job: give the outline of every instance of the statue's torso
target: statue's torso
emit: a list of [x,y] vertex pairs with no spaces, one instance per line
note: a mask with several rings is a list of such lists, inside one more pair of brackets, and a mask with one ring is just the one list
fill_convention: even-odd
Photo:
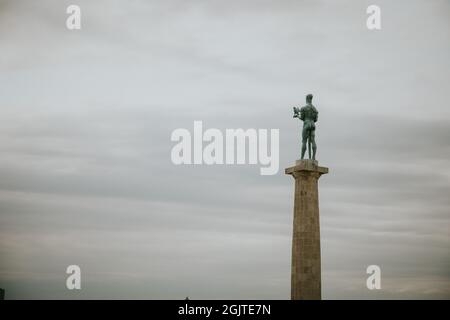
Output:
[[306,123],[310,123],[314,124],[317,121],[318,113],[317,109],[311,104],[308,104],[300,109],[300,119],[304,121],[304,125],[308,124]]

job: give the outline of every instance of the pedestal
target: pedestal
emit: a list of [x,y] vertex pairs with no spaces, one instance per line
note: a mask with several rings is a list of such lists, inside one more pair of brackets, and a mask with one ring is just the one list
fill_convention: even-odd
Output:
[[318,193],[318,180],[321,175],[328,173],[328,168],[319,166],[316,160],[297,160],[295,167],[285,168],[285,173],[293,176],[295,180],[294,211],[293,224],[292,258],[291,281],[291,300],[321,300],[321,263],[320,240],[320,233]]

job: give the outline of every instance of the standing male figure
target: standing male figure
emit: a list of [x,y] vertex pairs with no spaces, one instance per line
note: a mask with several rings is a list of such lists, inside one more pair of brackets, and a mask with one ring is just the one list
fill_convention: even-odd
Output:
[[[304,155],[306,150],[306,146],[308,143],[308,153],[310,159],[315,160],[315,158],[317,147],[315,141],[315,123],[318,119],[318,112],[316,108],[312,104],[313,95],[309,93],[306,97],[306,105],[300,109],[294,107],[294,118],[296,117],[303,121],[302,140],[301,159],[304,159]],[[312,155],[311,152],[311,146],[312,148]]]

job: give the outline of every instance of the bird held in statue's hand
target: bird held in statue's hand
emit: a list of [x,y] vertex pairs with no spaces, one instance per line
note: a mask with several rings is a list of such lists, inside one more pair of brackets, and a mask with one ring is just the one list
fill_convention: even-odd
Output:
[[300,115],[300,108],[296,107],[293,107],[293,109],[294,113],[293,118],[297,117],[297,119]]

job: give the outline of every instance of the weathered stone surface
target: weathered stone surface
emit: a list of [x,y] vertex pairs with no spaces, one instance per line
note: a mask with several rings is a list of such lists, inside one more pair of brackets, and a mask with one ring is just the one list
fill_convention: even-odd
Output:
[[328,168],[319,166],[316,160],[297,160],[295,167],[285,168],[285,173],[293,176],[295,180],[294,211],[293,226],[292,259],[291,282],[291,300],[321,300],[321,265],[320,242],[319,208],[318,197],[318,180],[321,175],[328,173]]

